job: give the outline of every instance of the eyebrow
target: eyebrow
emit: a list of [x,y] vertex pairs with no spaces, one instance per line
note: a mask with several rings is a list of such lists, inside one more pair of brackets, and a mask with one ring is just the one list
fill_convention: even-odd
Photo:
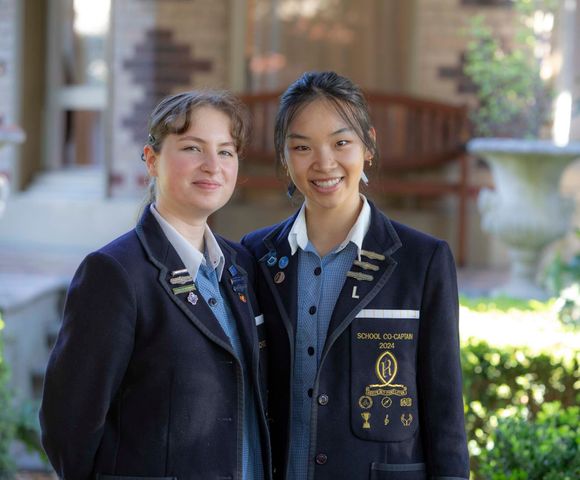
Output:
[[[197,137],[188,135],[178,138],[178,141],[194,141],[200,143],[205,144],[209,143],[207,141],[199,137]],[[235,142],[233,141],[229,141],[227,142],[222,142],[218,145],[223,146],[235,146]]]
[[[287,136],[288,139],[297,139],[306,140],[310,138],[306,136],[298,133],[289,133]],[[347,132],[352,132],[353,129],[349,127],[345,127],[337,130],[331,133],[329,136],[333,136]]]

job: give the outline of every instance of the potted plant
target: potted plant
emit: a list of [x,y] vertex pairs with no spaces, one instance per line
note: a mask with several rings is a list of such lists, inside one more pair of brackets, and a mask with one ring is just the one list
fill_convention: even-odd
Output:
[[559,184],[562,173],[569,163],[580,156],[580,144],[575,142],[560,147],[550,140],[542,139],[551,120],[553,95],[549,78],[545,73],[545,53],[549,39],[556,1],[551,0],[514,0],[514,6],[518,25],[511,48],[502,45],[481,17],[475,17],[470,26],[471,41],[467,50],[465,71],[476,87],[477,107],[473,110],[472,121],[476,137],[468,143],[468,150],[489,162],[494,180],[495,190],[483,189],[478,200],[484,230],[500,239],[508,247],[511,261],[511,276],[509,282],[491,293],[523,298],[545,298],[549,295],[538,285],[536,278],[542,251],[548,244],[570,232],[573,201],[559,195]]

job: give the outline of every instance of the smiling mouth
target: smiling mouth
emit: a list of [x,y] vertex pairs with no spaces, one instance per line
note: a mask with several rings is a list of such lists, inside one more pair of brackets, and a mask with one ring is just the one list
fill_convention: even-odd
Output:
[[220,184],[215,182],[209,181],[202,180],[198,181],[194,181],[193,184],[199,187],[209,189],[214,189],[218,188],[222,185]]
[[343,179],[345,177],[338,177],[336,178],[320,180],[312,180],[311,183],[313,183],[316,187],[323,188],[330,188],[334,187],[340,183]]

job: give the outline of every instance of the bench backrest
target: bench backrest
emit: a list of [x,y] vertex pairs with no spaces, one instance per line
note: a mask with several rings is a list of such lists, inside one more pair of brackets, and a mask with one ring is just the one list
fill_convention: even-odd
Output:
[[[468,133],[468,125],[467,108],[404,95],[385,94],[366,91],[365,95],[369,104],[372,120],[376,131],[380,154],[379,171],[412,170],[430,167],[457,160],[464,152]],[[275,164],[275,155],[273,137],[275,117],[281,92],[242,95],[241,99],[249,107],[253,122],[251,140],[245,156],[247,162],[259,164]]]

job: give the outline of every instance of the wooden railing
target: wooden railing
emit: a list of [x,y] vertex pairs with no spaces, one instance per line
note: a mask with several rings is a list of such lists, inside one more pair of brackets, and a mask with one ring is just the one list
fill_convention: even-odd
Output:
[[[401,195],[435,197],[451,195],[458,198],[458,237],[457,260],[461,266],[466,262],[466,228],[467,202],[478,190],[469,184],[468,157],[464,148],[468,137],[468,120],[466,107],[449,105],[444,103],[407,96],[365,92],[378,140],[380,160],[370,173],[370,189],[381,195]],[[280,92],[260,94],[248,94],[241,97],[250,110],[253,122],[253,131],[250,143],[243,160],[240,188],[282,188],[283,182],[277,171],[273,139],[274,123]],[[459,171],[451,174],[441,167],[456,164]],[[427,177],[420,172],[430,172]]]

